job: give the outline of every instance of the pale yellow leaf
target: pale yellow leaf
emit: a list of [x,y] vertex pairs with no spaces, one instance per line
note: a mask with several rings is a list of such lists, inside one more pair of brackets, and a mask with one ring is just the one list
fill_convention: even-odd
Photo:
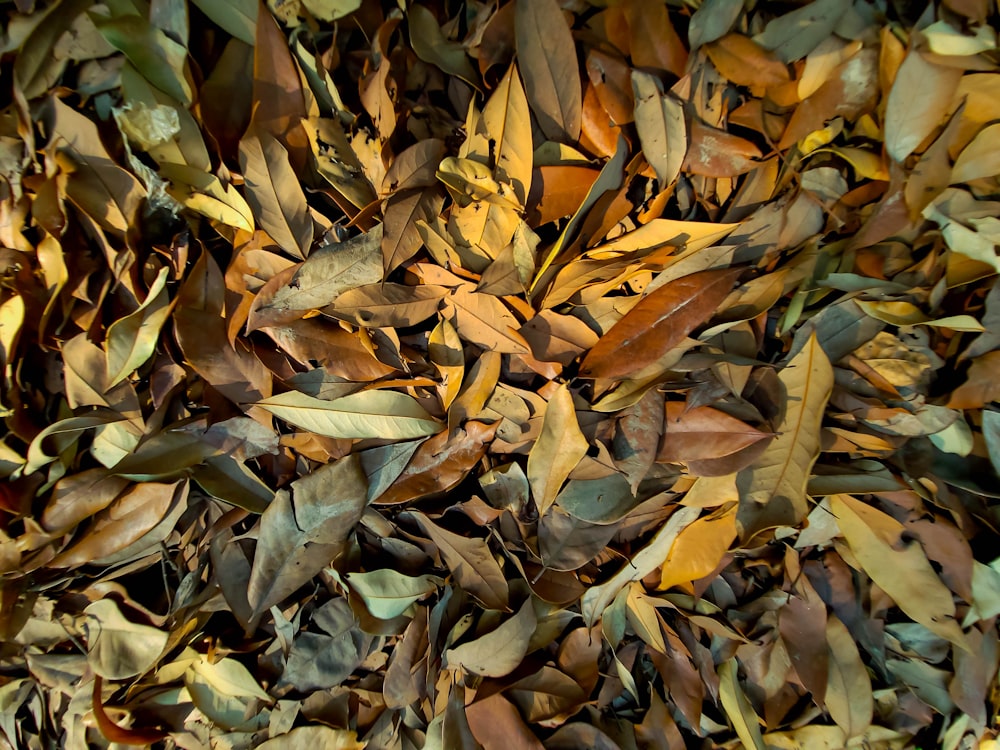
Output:
[[528,459],[527,474],[539,515],[543,515],[553,503],[562,485],[572,471],[587,453],[588,442],[579,427],[572,396],[565,383],[557,389],[548,402],[540,435],[531,449]]

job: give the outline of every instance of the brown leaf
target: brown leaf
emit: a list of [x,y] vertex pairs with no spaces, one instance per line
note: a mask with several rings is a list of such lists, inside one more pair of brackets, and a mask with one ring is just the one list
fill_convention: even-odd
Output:
[[962,69],[932,63],[917,49],[911,47],[900,67],[889,93],[885,119],[885,138],[886,150],[894,160],[901,162],[921,144],[925,139],[944,119],[951,104],[950,92],[954,92],[962,75]]
[[448,293],[444,287],[427,284],[412,286],[386,282],[359,286],[338,295],[333,304],[323,309],[325,313],[351,322],[361,327],[378,328],[388,327],[392,328],[413,326],[432,316],[437,310],[443,297]]
[[346,379],[361,382],[369,382],[395,372],[395,368],[378,361],[359,337],[329,323],[311,318],[292,322],[282,326],[265,327],[260,330],[268,334],[280,348],[302,364],[307,365],[311,362],[326,366],[328,371]]
[[309,253],[313,237],[313,225],[299,180],[289,164],[288,154],[278,141],[266,131],[250,129],[239,142],[240,166],[244,176],[248,201],[261,226],[283,250],[296,257],[304,259]]
[[308,142],[300,123],[308,116],[301,79],[285,37],[271,13],[263,11],[257,13],[257,19],[253,66],[253,98],[254,106],[252,120],[254,126],[272,135],[287,151],[291,166],[295,173],[301,173],[307,163],[308,153]]
[[[343,549],[344,544],[361,516],[367,501],[367,481],[357,456],[353,455],[326,465],[321,469],[292,483],[290,491],[280,490],[260,518],[260,529],[247,588],[248,601],[254,618],[259,618],[269,607],[280,602],[331,563]],[[328,493],[328,487],[338,488],[333,498]]]
[[739,469],[724,467],[729,470],[713,471],[713,460],[729,457],[771,437],[768,433],[762,432],[723,412],[708,406],[697,407],[690,409],[680,402],[667,402],[663,436],[656,458],[657,462],[686,462],[694,474],[700,476],[716,476],[730,473]]
[[203,252],[178,293],[175,311],[173,316],[175,335],[187,362],[209,383],[233,403],[246,403],[268,397],[271,393],[271,377],[259,360],[241,340],[230,346],[223,315],[225,292],[224,280],[221,271],[207,252]]
[[520,354],[528,354],[531,350],[518,331],[521,324],[500,299],[492,295],[473,291],[472,285],[466,284],[452,290],[444,299],[445,310],[449,312],[457,331],[462,338],[483,348],[505,353]]
[[448,531],[435,524],[422,513],[411,511],[413,517],[438,548],[446,564],[454,576],[458,585],[474,596],[488,609],[508,610],[508,589],[507,580],[484,540],[479,538],[468,538]]
[[542,750],[543,746],[526,725],[515,707],[500,693],[494,693],[488,697],[478,700],[466,707],[466,713],[470,727],[477,741],[483,746],[484,750],[507,750],[513,746],[527,750]]
[[662,286],[644,298],[601,338],[584,359],[580,368],[580,376],[591,378],[622,378],[649,365],[671,350],[698,326],[707,321],[730,292],[733,284],[741,273],[741,269],[721,269],[695,273]]
[[416,222],[422,220],[428,222],[440,214],[444,201],[439,191],[431,188],[420,191],[400,191],[390,196],[386,202],[383,214],[384,220],[384,228],[381,246],[385,273],[387,274],[413,257],[423,244]]
[[88,470],[62,479],[57,483],[41,517],[41,524],[49,533],[71,528],[107,507],[129,484],[128,480],[111,474],[105,469],[98,468]]
[[390,505],[402,503],[444,492],[459,483],[485,454],[488,444],[493,438],[497,425],[489,425],[471,420],[453,434],[445,430],[423,442],[398,479],[373,502],[380,505]]
[[993,401],[1000,399],[1000,378],[996,375],[1000,370],[1000,351],[992,351],[978,357],[973,360],[968,372],[966,381],[953,391],[947,405],[950,409],[972,409],[981,407]]
[[400,191],[431,187],[437,184],[436,171],[446,152],[445,145],[440,139],[431,138],[418,142],[398,155],[386,171],[381,192],[386,195]]
[[186,509],[189,486],[188,480],[181,480],[172,484],[150,483],[135,484],[129,491],[123,493],[95,516],[90,526],[82,536],[49,564],[57,568],[75,568],[85,564],[108,565],[124,561],[158,546],[172,530],[181,513]]

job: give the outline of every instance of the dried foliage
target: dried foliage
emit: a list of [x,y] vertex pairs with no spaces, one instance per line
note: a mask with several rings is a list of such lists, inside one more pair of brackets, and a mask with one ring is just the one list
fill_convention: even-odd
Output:
[[1000,92],[995,5],[985,0],[765,2],[734,0],[282,0],[258,7],[257,0],[19,0],[3,4],[0,135],[0,402],[5,422],[0,468],[0,743],[10,747],[343,748],[805,748],[997,747],[1000,493]]

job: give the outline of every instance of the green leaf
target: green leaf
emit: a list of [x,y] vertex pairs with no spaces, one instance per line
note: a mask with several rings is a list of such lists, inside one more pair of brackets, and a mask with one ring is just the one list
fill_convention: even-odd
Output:
[[292,391],[260,401],[258,405],[289,423],[323,436],[337,438],[357,438],[410,439],[434,434],[442,430],[442,425],[431,417],[411,396],[391,391],[363,391],[329,401],[311,397],[297,391]]
[[438,577],[426,574],[416,577],[407,576],[392,569],[380,569],[374,571],[348,574],[345,579],[352,592],[360,596],[368,610],[374,617],[384,620],[390,620],[406,613],[413,603],[437,590],[438,586],[443,585],[444,581]]
[[251,46],[255,44],[258,9],[260,3],[256,0],[191,0],[194,4],[211,20],[232,36]]
[[186,48],[149,23],[146,19],[136,15],[126,15],[111,19],[102,18],[92,13],[91,16],[96,26],[109,43],[124,54],[142,75],[152,84],[185,105],[190,106],[194,100],[194,87],[187,61],[187,52]]
[[367,481],[357,456],[351,455],[333,462],[292,483],[291,490],[280,490],[260,518],[260,528],[247,589],[247,597],[255,618],[296,590],[330,563],[340,552],[367,504]]

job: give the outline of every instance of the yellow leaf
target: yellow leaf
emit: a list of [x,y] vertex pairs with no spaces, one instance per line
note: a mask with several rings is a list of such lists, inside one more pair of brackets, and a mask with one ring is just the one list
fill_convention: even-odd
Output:
[[572,398],[567,386],[563,384],[557,389],[548,402],[541,432],[530,452],[528,459],[527,474],[539,515],[543,515],[552,505],[559,490],[571,472],[587,453],[588,443],[579,426]]
[[951,104],[951,95],[955,90],[963,72],[960,68],[946,67],[929,62],[917,49],[911,49],[901,65],[888,97],[885,121],[885,145],[888,153],[896,162],[901,162],[918,147],[943,120]]
[[782,371],[779,377],[787,391],[787,410],[777,436],[752,466],[740,473],[743,480],[748,480],[744,496],[750,502],[740,509],[739,520],[743,535],[751,535],[765,528],[781,525],[794,525],[808,513],[806,486],[810,472],[820,452],[820,430],[825,406],[833,388],[833,368],[813,333],[798,353]]
[[964,649],[969,648],[963,633],[955,619],[955,606],[952,595],[932,567],[919,542],[904,542],[902,537],[905,527],[887,514],[848,495],[831,495],[830,505],[841,531],[857,561],[876,584],[888,594],[907,615],[933,632]]
[[829,666],[825,701],[827,709],[833,719],[849,738],[862,734],[871,725],[874,703],[870,679],[855,642],[849,631],[836,616],[830,616],[827,622],[826,635],[829,652],[828,662]]
[[498,181],[510,184],[519,203],[525,206],[532,179],[532,162],[531,149],[532,143],[530,114],[524,90],[516,66],[512,65],[484,107],[482,115],[482,122],[491,139],[495,144],[495,174]]
[[736,504],[724,510],[699,519],[681,531],[671,548],[664,562],[659,589],[664,590],[677,585],[684,584],[683,588],[691,591],[690,583],[710,574],[718,565],[736,536]]
[[744,746],[748,750],[767,750],[760,730],[759,719],[739,684],[737,660],[733,657],[718,666],[719,684],[719,694],[723,709]]

